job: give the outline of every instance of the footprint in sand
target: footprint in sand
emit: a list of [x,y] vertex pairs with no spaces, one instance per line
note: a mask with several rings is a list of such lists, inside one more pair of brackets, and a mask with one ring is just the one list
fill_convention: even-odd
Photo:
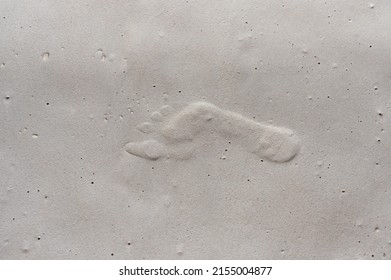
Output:
[[[194,142],[201,134],[210,133],[214,133],[241,146],[250,153],[254,154],[260,158],[269,160],[275,162],[285,162],[290,160],[295,157],[299,150],[299,140],[296,134],[291,130],[286,128],[263,124],[254,121],[234,112],[228,111],[206,102],[196,102],[190,104],[180,111],[176,112],[169,106],[164,106],[157,112],[151,113],[151,120],[154,122],[161,122],[161,135],[164,137],[162,142],[155,140],[148,140],[141,142],[131,142],[126,144],[124,148],[129,154],[151,160],[167,157],[171,158],[184,159],[190,158],[196,148]],[[151,133],[153,130],[153,125],[148,122],[139,125],[138,129],[145,133]]]

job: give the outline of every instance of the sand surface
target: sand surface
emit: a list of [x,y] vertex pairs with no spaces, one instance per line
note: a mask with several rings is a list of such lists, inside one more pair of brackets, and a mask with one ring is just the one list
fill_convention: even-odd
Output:
[[359,0],[305,1],[246,0],[228,1],[162,1],[120,0],[116,1],[2,0],[0,4],[0,259],[391,259],[391,1],[382,0],[371,2]]

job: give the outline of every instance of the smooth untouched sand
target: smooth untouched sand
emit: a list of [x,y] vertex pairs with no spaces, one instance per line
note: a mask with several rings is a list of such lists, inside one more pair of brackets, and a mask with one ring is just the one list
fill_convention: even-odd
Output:
[[390,27],[391,1],[264,1],[120,1],[1,0],[0,5],[0,118],[0,259],[391,259],[391,254],[391,97],[391,36]]

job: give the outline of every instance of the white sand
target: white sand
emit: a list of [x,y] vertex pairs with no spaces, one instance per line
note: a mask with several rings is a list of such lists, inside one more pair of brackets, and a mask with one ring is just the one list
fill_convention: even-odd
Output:
[[1,0],[0,5],[0,118],[0,259],[379,259],[390,259],[391,253],[391,30],[391,1],[385,0],[370,2],[358,0],[308,1],[241,0],[235,1],[124,1]]

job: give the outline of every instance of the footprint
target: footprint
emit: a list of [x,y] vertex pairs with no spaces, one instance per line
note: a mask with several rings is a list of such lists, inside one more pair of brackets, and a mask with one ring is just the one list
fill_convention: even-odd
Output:
[[249,152],[254,154],[261,158],[276,162],[286,162],[295,157],[299,150],[299,140],[294,132],[286,128],[263,124],[256,122],[241,115],[227,110],[224,110],[212,104],[204,102],[194,102],[175,114],[170,106],[163,106],[159,112],[152,113],[151,117],[152,121],[162,123],[161,133],[165,143],[161,143],[155,140],[148,140],[143,142],[127,143],[124,148],[130,154],[147,159],[154,160],[165,157],[171,157],[179,159],[186,159],[191,157],[195,149],[194,140],[202,134],[207,133],[215,133],[226,139],[229,139],[237,143]]

